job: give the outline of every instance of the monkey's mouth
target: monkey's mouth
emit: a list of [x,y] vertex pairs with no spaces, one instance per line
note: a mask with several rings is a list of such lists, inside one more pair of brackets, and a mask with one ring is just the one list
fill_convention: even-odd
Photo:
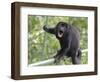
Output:
[[63,31],[61,29],[58,33],[58,37],[60,37],[60,39],[63,35]]

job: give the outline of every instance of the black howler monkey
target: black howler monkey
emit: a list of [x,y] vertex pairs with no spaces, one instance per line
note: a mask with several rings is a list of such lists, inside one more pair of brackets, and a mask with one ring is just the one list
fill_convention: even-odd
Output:
[[60,61],[61,58],[65,56],[70,57],[71,57],[73,65],[74,64],[80,64],[81,62],[81,57],[80,42],[80,35],[78,30],[73,26],[64,22],[60,22],[53,28],[48,28],[46,25],[42,28],[47,32],[55,35],[58,40],[59,40],[61,48],[62,49],[58,50],[57,54],[54,56],[55,60],[54,63],[58,63],[56,62]]

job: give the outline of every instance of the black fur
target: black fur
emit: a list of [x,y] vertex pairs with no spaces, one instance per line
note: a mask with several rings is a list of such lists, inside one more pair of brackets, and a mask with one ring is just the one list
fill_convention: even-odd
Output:
[[80,42],[80,36],[79,32],[75,27],[68,24],[64,22],[60,22],[53,28],[49,28],[46,26],[43,27],[44,30],[49,33],[54,34],[59,41],[60,43],[61,49],[59,50],[58,51],[56,55],[54,56],[55,60],[55,63],[59,62],[61,58],[65,57],[63,56],[71,57],[72,59],[72,63],[75,64],[80,64],[81,62],[81,57]]

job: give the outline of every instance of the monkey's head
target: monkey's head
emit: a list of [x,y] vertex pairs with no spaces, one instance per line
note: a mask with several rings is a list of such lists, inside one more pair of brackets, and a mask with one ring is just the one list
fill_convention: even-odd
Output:
[[56,26],[56,35],[58,38],[62,38],[65,34],[66,36],[66,34],[69,30],[69,27],[67,23],[63,22],[59,22]]

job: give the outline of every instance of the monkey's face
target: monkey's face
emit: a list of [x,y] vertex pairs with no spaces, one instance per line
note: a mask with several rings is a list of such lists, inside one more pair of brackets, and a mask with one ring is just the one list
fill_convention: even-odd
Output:
[[60,27],[58,30],[58,36],[59,38],[63,37],[65,29],[65,27]]
[[59,25],[56,26],[57,30],[57,35],[60,39],[61,38],[64,36],[67,29],[66,27],[66,23],[61,22],[57,24]]

